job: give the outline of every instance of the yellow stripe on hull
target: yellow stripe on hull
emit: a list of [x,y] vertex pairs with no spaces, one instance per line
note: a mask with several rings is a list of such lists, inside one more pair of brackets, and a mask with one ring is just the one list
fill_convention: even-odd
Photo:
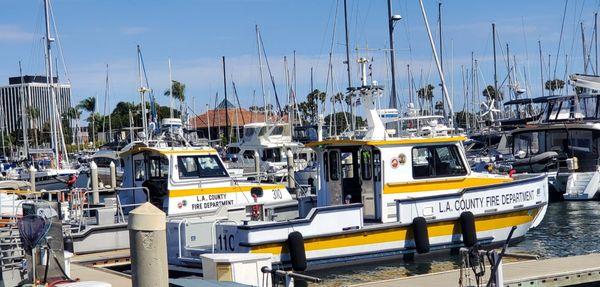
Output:
[[263,190],[284,189],[285,187],[284,185],[264,184],[259,185],[252,185],[244,186],[246,185],[238,186],[216,187],[212,187],[189,189],[185,189],[169,190],[169,197],[173,198],[174,197],[195,196],[202,195],[215,194],[230,193],[245,192],[249,192],[252,188],[259,187],[263,188]]
[[[412,230],[410,226],[405,226],[401,227],[395,227],[370,231],[366,230],[363,232],[354,232],[342,235],[328,236],[305,239],[305,251],[314,251],[345,247],[349,247],[389,242],[413,240]],[[476,217],[475,222],[477,232],[494,230],[524,224],[533,221],[540,209],[536,208],[535,210],[525,210],[514,212],[501,214]],[[460,234],[460,224],[456,221],[444,221],[440,222],[428,224],[428,233],[430,237],[456,235]],[[251,247],[250,253],[288,254],[288,251],[285,242],[260,245]]]
[[339,140],[334,139],[332,140],[327,140],[312,142],[307,143],[306,146],[310,147],[314,147],[326,145],[332,146],[355,145],[370,145],[374,146],[397,145],[429,144],[444,143],[451,143],[465,141],[467,137],[461,136],[448,136],[444,137],[420,138],[400,138],[396,139],[376,140],[345,140],[347,139]]
[[384,194],[388,194],[407,193],[416,192],[433,191],[446,190],[459,189],[479,187],[509,182],[513,180],[512,178],[496,177],[460,177],[462,178],[440,179],[424,180],[401,183],[387,183],[384,187]]

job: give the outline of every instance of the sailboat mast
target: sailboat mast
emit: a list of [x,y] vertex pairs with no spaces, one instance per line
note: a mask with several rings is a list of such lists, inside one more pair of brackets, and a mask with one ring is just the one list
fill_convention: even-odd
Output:
[[389,108],[398,108],[398,102],[396,88],[395,60],[394,37],[394,20],[392,12],[392,0],[387,0],[388,12],[388,22],[389,44],[390,49],[391,83],[391,93],[389,105]]
[[262,66],[262,59],[261,52],[260,39],[259,41],[260,34],[258,25],[255,26],[256,34],[257,48],[258,54],[259,70],[261,86],[262,95],[263,99],[264,117],[264,121],[266,122],[268,121],[268,117],[267,102],[265,93],[264,80]]
[[[493,48],[493,56],[494,76],[494,93],[498,93],[498,85],[497,68],[497,64],[496,45],[496,34],[495,23],[492,23],[492,28]],[[489,108],[493,108],[495,107],[491,107]]]
[[229,106],[228,97],[227,93],[226,76],[226,67],[225,58],[226,57],[222,56],[223,80],[224,89],[225,103],[225,109],[226,129],[226,143],[229,144],[230,142],[229,117],[229,112],[228,114]]
[[[439,53],[441,70],[444,71],[443,60],[443,44],[442,23],[442,12],[441,8],[442,4],[441,2],[438,2],[438,22],[439,42]],[[445,93],[443,89],[442,90],[442,102],[444,117],[446,117],[445,102]]]
[[142,124],[143,132],[145,136],[145,139],[148,139],[149,135],[148,136],[147,121],[147,112],[146,105],[145,94],[148,90],[148,88],[144,87],[143,82],[143,78],[141,58],[141,49],[139,45],[137,45],[137,58],[138,66],[139,86],[140,100],[141,104],[142,116]]
[[51,145],[54,155],[54,161],[57,168],[59,167],[59,148],[57,136],[56,117],[57,110],[55,92],[54,88],[52,59],[51,46],[52,42],[54,42],[54,38],[51,37],[50,18],[50,0],[44,0],[45,25],[46,37],[46,48],[47,82],[50,96],[51,100],[50,112],[51,118],[50,117],[51,137]]
[[23,77],[21,61],[19,61],[19,70],[21,81],[20,87],[21,109],[22,124],[23,134],[23,146],[25,153],[26,158],[30,157],[29,156],[28,135],[28,120],[27,115],[25,95],[23,91],[24,79]]
[[543,58],[542,51],[541,42],[542,41],[538,40],[539,57],[540,67],[540,73],[541,87],[541,91],[542,97],[543,97],[545,93],[544,90],[545,84],[544,86],[544,82],[543,63]]
[[168,61],[169,73],[169,80],[170,86],[169,85],[170,104],[170,118],[174,118],[173,103],[173,88],[172,71],[171,60],[169,57]]
[[[351,75],[351,64],[349,58],[350,49],[349,42],[348,18],[347,9],[347,0],[344,0],[344,14],[345,34],[346,62],[348,87],[349,91],[352,86]],[[350,107],[351,125],[353,131],[355,128],[355,120],[352,95],[352,92],[349,93],[350,99]]]
[[583,23],[584,22],[580,22],[581,31],[582,43],[583,62],[584,70],[584,74],[587,74],[588,68],[588,60],[586,47],[585,34]]

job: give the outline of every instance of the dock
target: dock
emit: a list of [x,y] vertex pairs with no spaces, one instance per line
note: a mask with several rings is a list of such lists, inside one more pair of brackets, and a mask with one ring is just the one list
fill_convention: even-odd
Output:
[[96,267],[90,267],[75,263],[71,265],[71,278],[75,279],[79,279],[79,281],[96,281],[109,283],[115,287],[128,287],[132,286],[132,281],[130,276],[114,271],[108,269]]
[[[595,283],[600,285],[600,253],[577,256],[525,261],[503,264],[504,285],[509,287],[530,286],[553,286],[553,287]],[[381,287],[422,286],[436,287],[449,286],[458,286],[460,274],[460,269],[448,271],[380,281],[350,285],[356,287]],[[489,267],[485,276],[489,279]]]

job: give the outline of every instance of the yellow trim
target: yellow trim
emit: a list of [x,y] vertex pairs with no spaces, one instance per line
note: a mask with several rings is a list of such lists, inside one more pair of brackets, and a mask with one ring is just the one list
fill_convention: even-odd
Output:
[[384,187],[384,194],[390,194],[405,193],[418,192],[444,190],[460,189],[484,186],[510,182],[514,179],[507,177],[461,177],[459,178],[429,179],[406,182],[393,182],[387,183]]
[[185,189],[169,190],[169,197],[171,198],[176,197],[193,196],[213,194],[227,193],[248,192],[255,187],[261,187],[265,190],[285,189],[285,185],[265,184],[258,185],[241,185],[222,187],[212,187],[189,189]]
[[172,155],[201,155],[212,154],[216,155],[218,154],[216,150],[212,148],[193,148],[179,147],[169,148],[171,147],[159,148],[139,146],[131,149],[120,154],[120,156],[148,151],[149,152],[155,152],[165,156]]
[[461,136],[446,136],[442,137],[422,138],[399,138],[383,140],[338,140],[334,139],[314,142],[307,143],[306,146],[310,147],[314,147],[326,145],[371,145],[375,146],[394,145],[401,145],[422,144],[445,143],[458,142],[465,141],[467,137]]
[[[412,240],[413,236],[410,225],[398,228],[397,227],[339,235],[312,238],[305,240],[305,251],[313,251],[346,247],[350,247],[399,241]],[[525,210],[502,214],[482,216],[475,219],[476,230],[480,232],[504,228],[519,225],[533,221],[539,211],[539,207],[534,210]],[[460,234],[460,224],[456,221],[444,221],[428,224],[428,233],[429,237],[446,236],[456,234]],[[251,248],[250,253],[288,254],[285,242],[281,243],[274,243],[255,246]]]

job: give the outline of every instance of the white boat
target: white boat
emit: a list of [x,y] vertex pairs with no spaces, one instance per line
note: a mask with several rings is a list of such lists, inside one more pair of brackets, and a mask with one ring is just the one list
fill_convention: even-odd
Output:
[[260,161],[260,169],[268,174],[268,180],[273,181],[279,181],[287,176],[287,150],[291,150],[294,156],[294,169],[297,171],[303,170],[314,157],[314,152],[300,143],[292,141],[289,124],[283,123],[253,123],[244,125],[244,133],[242,139],[238,142],[228,145],[227,149],[228,167],[234,169],[243,169],[245,174],[256,173],[255,162],[255,154],[258,154]]
[[[462,143],[464,136],[437,136],[433,133],[423,136],[393,138],[388,135],[376,107],[383,90],[378,86],[364,84],[357,90],[368,121],[368,131],[363,139],[331,139],[308,144],[316,151],[319,167],[319,179],[316,196],[299,198],[299,218],[291,220],[244,218],[213,223],[216,229],[210,240],[203,239],[208,245],[198,247],[189,238],[205,238],[207,234],[196,231],[196,222],[190,220],[182,224],[183,233],[178,249],[183,253],[211,250],[220,253],[270,253],[274,264],[286,266],[316,268],[333,264],[352,264],[356,261],[382,259],[397,255],[445,251],[449,253],[451,249],[478,244],[486,246],[500,245],[505,242],[511,229],[516,226],[513,239],[518,240],[542,221],[546,211],[548,199],[548,183],[545,175],[525,176],[517,178],[472,172],[468,165]],[[362,64],[363,74],[367,68]]]

